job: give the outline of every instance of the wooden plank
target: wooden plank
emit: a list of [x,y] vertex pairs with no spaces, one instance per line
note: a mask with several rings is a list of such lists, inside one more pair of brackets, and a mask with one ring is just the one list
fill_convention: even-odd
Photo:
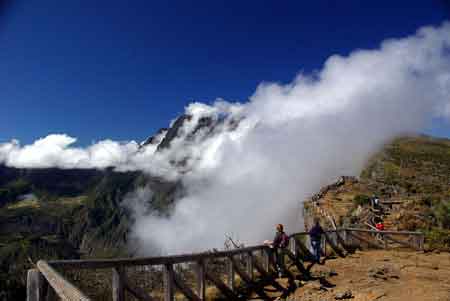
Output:
[[353,250],[349,244],[347,242],[347,232],[346,230],[342,230],[344,231],[344,237],[341,236],[338,230],[336,233],[336,237],[337,237],[338,244],[340,244],[344,250],[348,253],[354,252],[353,251]]
[[288,250],[286,248],[285,253],[292,261],[297,268],[300,273],[305,276],[306,280],[307,279],[311,278],[310,272],[307,270],[299,259],[298,257],[294,256],[294,254]]
[[206,290],[205,271],[206,265],[205,261],[202,260],[196,263],[196,271],[197,289],[197,293],[200,300],[205,300],[206,298],[205,292]]
[[233,264],[231,259],[228,259],[227,262],[227,277],[228,287],[233,290],[235,289],[235,273]]
[[175,289],[173,265],[171,264],[167,264],[165,265],[164,266],[164,273],[163,271],[164,277],[164,300],[167,301],[173,301],[174,299],[174,295]]
[[414,231],[383,231],[373,230],[354,228],[346,228],[344,229],[353,232],[362,232],[377,233],[381,233],[399,235],[420,235],[424,234],[422,232]]
[[298,255],[298,248],[296,243],[296,239],[294,237],[290,237],[289,242],[289,247],[291,251],[294,255],[296,258]]
[[154,299],[143,289],[137,286],[133,286],[130,282],[128,278],[124,276],[124,277],[122,280],[124,284],[126,290],[132,294],[135,298],[139,300],[150,301],[154,301]]
[[[296,279],[295,275],[287,269],[284,271],[285,275],[286,276],[290,279],[289,282],[290,282]],[[304,278],[307,279],[307,277]]]
[[296,238],[295,238],[297,241],[297,246],[298,246],[300,251],[303,253],[305,261],[306,260],[313,260],[314,258],[314,256],[306,246],[300,241]]
[[124,301],[125,297],[125,289],[123,279],[124,278],[123,273],[124,275],[123,269],[119,267],[120,268],[113,268],[112,271],[112,300],[115,301]]
[[264,249],[269,249],[268,245],[257,245],[259,246],[254,246],[230,250],[198,253],[169,256],[154,257],[132,258],[110,259],[73,260],[54,260],[49,262],[52,266],[59,267],[66,269],[74,268],[79,269],[97,269],[110,268],[122,266],[153,265],[157,265],[174,264],[188,262],[197,262],[200,260],[208,258],[217,258],[233,256]]
[[214,284],[225,297],[227,297],[228,300],[240,300],[236,294],[225,284],[217,277],[213,274],[211,272],[205,271],[205,277]]
[[344,251],[343,253],[341,249],[339,249],[337,245],[335,245],[331,238],[330,238],[328,233],[325,233],[324,235],[325,239],[328,243],[332,249],[337,255],[341,257],[345,257]]
[[267,273],[270,273],[270,269],[271,261],[270,259],[271,255],[271,249],[264,249],[266,250],[261,250],[261,255],[263,264],[262,264],[264,268]]
[[246,271],[252,281],[254,278],[253,269],[254,271],[253,264],[253,256],[251,252],[248,252],[246,258]]
[[292,233],[289,237],[302,236],[310,235],[309,234],[309,232],[303,231],[301,232]]
[[321,247],[322,250],[321,251],[323,256],[325,257],[327,256],[326,249],[327,245],[326,243],[326,239],[324,235],[321,235],[321,245],[322,249]]
[[424,250],[424,245],[425,235],[422,233],[419,237],[418,246],[420,250]]
[[384,235],[385,240],[390,240],[394,242],[402,245],[416,250],[420,250],[420,248],[418,248],[416,244],[412,244],[408,242],[399,240],[394,238],[390,235]]
[[179,289],[182,294],[189,300],[197,301],[201,301],[201,300],[197,294],[190,288],[184,284],[181,278],[175,273],[173,273],[173,277],[175,286]]
[[380,245],[361,236],[357,234],[352,232],[353,231],[349,231],[349,235],[356,238],[357,239],[363,242],[364,242],[370,246],[377,249],[383,249],[384,247]]
[[60,298],[65,301],[90,301],[91,299],[84,295],[81,291],[68,281],[60,274],[49,265],[46,261],[41,260],[37,262],[37,266],[39,270],[43,275],[59,297]]
[[384,249],[388,249],[388,241],[385,236],[385,234],[381,234],[381,237],[383,241],[384,247]]
[[239,267],[239,263],[237,262],[235,258],[230,257],[230,259],[234,268],[235,272],[239,275],[240,278],[246,282],[246,283],[250,285],[254,283],[253,282],[249,275],[242,269]]
[[46,281],[44,277],[39,271],[38,269],[29,269],[27,273],[27,301],[44,301],[45,297],[45,289]]
[[263,287],[260,286],[254,282],[251,278],[244,270],[240,268],[238,262],[233,258],[231,258],[232,263],[236,272],[244,282],[246,282],[250,289],[254,290],[256,294],[264,300],[268,300],[270,299],[264,291]]
[[263,279],[268,281],[270,285],[271,285],[276,289],[281,292],[286,293],[288,293],[288,290],[279,284],[272,275],[268,274],[263,266],[259,264],[256,258],[253,258],[254,262],[254,266],[256,269],[260,274]]

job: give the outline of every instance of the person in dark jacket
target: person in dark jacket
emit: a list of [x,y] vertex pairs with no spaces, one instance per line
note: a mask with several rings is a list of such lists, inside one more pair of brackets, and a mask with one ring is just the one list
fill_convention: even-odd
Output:
[[284,226],[281,224],[277,224],[276,229],[276,233],[274,238],[272,242],[268,242],[270,246],[274,249],[274,252],[276,260],[276,264],[279,275],[279,277],[281,277],[285,274],[284,271],[284,263],[285,249],[288,245],[289,241],[289,239],[287,235],[284,231]]
[[314,252],[314,256],[317,263],[320,263],[321,251],[321,238],[323,233],[324,235],[324,231],[320,225],[319,220],[320,219],[315,219],[314,221],[314,225],[310,230],[309,232],[311,244],[312,247]]

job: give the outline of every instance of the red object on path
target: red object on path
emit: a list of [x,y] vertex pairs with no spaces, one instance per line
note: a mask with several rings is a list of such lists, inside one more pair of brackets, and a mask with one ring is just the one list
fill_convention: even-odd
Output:
[[384,229],[384,224],[380,222],[379,224],[378,222],[375,226],[378,231],[383,231]]

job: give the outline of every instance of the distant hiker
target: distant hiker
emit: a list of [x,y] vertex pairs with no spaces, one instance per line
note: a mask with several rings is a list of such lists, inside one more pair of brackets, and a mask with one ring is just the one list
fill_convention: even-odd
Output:
[[380,221],[378,222],[377,222],[375,226],[378,231],[384,231],[384,224]]
[[284,274],[284,263],[285,249],[288,247],[289,243],[289,237],[284,231],[284,226],[281,224],[277,224],[276,227],[276,233],[274,238],[273,241],[266,241],[263,243],[270,245],[274,250],[275,257],[276,261],[277,271],[281,278]]
[[[384,225],[380,219],[379,219],[375,225],[376,230],[379,231],[384,231]],[[382,233],[377,233],[375,236],[377,239],[382,240],[383,238],[381,234]]]
[[319,221],[320,220],[316,218],[314,221],[314,226],[310,229],[309,233],[310,237],[311,245],[313,249],[314,253],[314,258],[317,263],[320,263],[321,251],[321,238],[323,233],[324,235],[324,231],[320,225]]
[[371,200],[371,204],[373,209],[378,210],[379,208],[379,199],[378,197],[374,195],[370,200]]
[[380,198],[376,197],[374,199],[374,205],[376,208],[379,204],[379,199]]

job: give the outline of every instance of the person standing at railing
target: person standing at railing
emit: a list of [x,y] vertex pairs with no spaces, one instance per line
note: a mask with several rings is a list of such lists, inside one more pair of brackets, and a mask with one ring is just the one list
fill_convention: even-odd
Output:
[[264,243],[268,245],[272,248],[273,248],[276,262],[277,270],[279,277],[283,277],[285,273],[284,269],[285,267],[284,263],[285,251],[289,244],[289,237],[284,231],[284,226],[281,224],[277,224],[276,227],[276,233],[273,241],[265,241]]
[[323,228],[320,225],[319,219],[317,217],[314,221],[314,226],[310,229],[309,233],[310,237],[311,245],[313,249],[314,258],[317,263],[320,263],[321,251],[321,239],[324,232]]

